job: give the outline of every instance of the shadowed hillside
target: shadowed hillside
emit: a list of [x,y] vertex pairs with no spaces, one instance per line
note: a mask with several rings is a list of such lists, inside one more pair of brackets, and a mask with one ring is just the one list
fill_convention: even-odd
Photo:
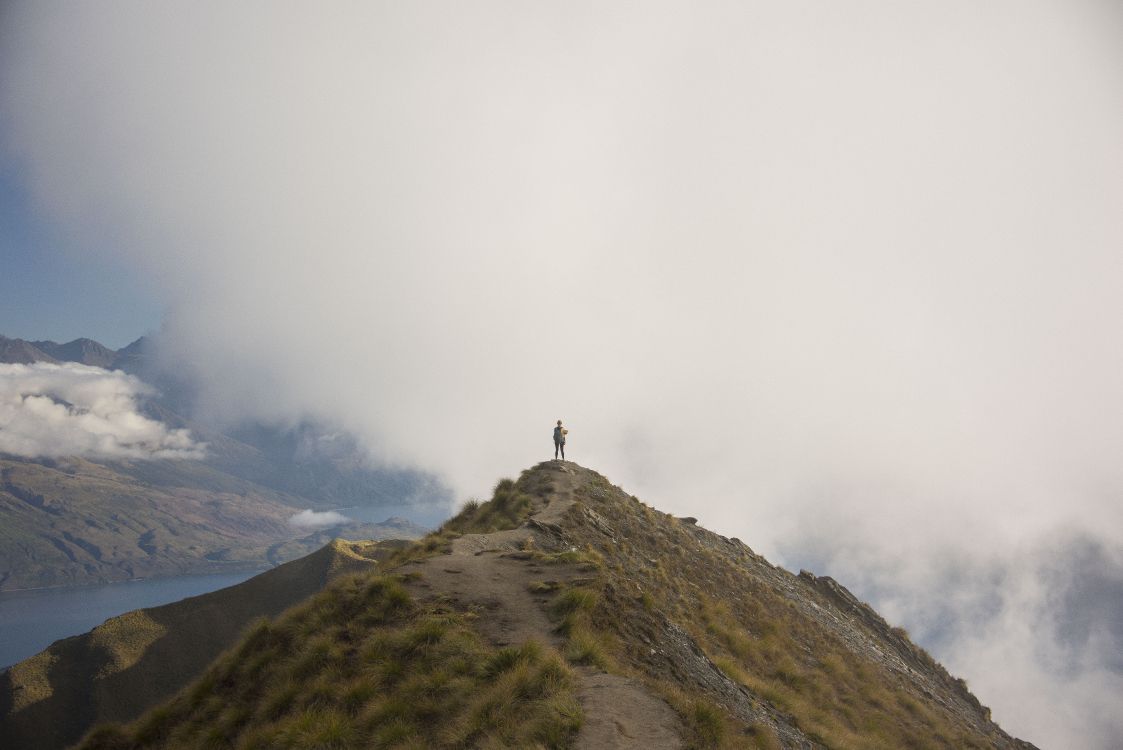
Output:
[[736,539],[729,539],[648,507],[591,471],[566,462],[544,462],[515,481],[502,480],[488,504],[470,504],[444,527],[379,564],[377,571],[342,579],[298,608],[254,630],[175,699],[130,725],[105,725],[86,738],[84,748],[211,747],[266,748],[340,747],[761,748],[1033,748],[1003,733],[965,685],[833,580],[777,569]]
[[241,584],[160,607],[138,610],[111,619],[87,634],[58,641],[43,652],[16,665],[0,676],[0,748],[60,748],[73,743],[96,721],[129,720],[171,695],[196,676],[220,653],[237,641],[246,625],[256,618],[273,617],[322,589],[330,581],[343,574],[372,569],[378,557],[390,554],[400,545],[396,542],[334,542],[310,555],[268,571]]

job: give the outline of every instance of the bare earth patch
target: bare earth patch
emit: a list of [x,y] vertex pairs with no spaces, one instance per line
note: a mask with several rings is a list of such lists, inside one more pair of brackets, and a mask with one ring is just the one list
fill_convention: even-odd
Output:
[[[532,585],[546,582],[561,585],[588,575],[576,565],[543,563],[528,551],[548,548],[557,542],[548,534],[574,503],[575,473],[562,462],[558,462],[551,487],[534,513],[520,528],[483,534],[467,534],[453,541],[451,553],[405,564],[401,572],[419,574],[408,583],[411,593],[420,599],[444,599],[459,608],[479,612],[478,627],[496,646],[512,646],[533,639],[559,648],[562,642],[545,609],[552,595],[532,593]],[[585,719],[574,747],[585,750],[683,747],[680,719],[670,706],[635,680],[586,667],[577,671],[580,682],[578,693]]]
[[613,748],[643,750],[672,750],[683,747],[679,719],[665,701],[652,694],[636,681],[617,675],[582,670],[581,682],[578,694],[579,700],[585,712],[584,723],[575,744],[576,750],[598,750],[602,748]]

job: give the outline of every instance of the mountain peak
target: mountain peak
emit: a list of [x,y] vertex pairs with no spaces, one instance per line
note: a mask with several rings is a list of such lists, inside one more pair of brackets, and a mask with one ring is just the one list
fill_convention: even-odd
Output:
[[29,342],[21,339],[12,339],[0,335],[0,363],[15,364],[28,364],[39,362],[57,363],[59,361]]
[[153,746],[326,744],[326,732],[359,746],[410,746],[679,747],[1032,748],[1004,733],[974,697],[921,649],[832,579],[778,569],[740,542],[649,507],[593,471],[569,462],[548,461],[497,484],[491,501],[469,504],[439,530],[383,559],[376,572],[337,582],[305,605],[258,629],[172,702],[132,727],[103,727],[88,738],[87,748],[128,747],[141,736],[163,738]]
[[110,368],[117,356],[116,352],[89,338],[78,338],[63,344],[59,344],[52,341],[37,341],[31,342],[34,346],[59,361],[72,362],[106,368]]
[[92,339],[81,337],[62,344],[49,340],[29,341],[17,338],[8,338],[0,335],[0,363],[30,364],[36,362],[46,362],[50,363],[71,362],[111,369],[124,369],[131,372],[136,370],[148,353],[151,342],[149,338],[143,336],[124,347],[115,351]]

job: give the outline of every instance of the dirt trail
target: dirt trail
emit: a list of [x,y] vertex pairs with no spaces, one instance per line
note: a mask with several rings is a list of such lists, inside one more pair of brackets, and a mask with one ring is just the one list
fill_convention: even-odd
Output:
[[584,710],[585,720],[575,744],[576,750],[599,750],[603,748],[619,748],[653,750],[683,747],[679,718],[662,699],[646,690],[641,684],[621,676],[600,672],[590,672],[583,675],[579,690],[579,699]]
[[[520,528],[486,534],[467,534],[453,541],[451,553],[408,564],[406,568],[421,574],[410,586],[420,598],[445,597],[459,607],[480,611],[479,626],[484,635],[498,646],[516,645],[533,638],[558,648],[563,645],[545,610],[551,596],[531,594],[530,583],[553,579],[561,583],[586,575],[574,566],[554,565],[544,566],[531,559],[521,559],[518,553],[525,548],[552,544],[538,529],[557,526],[575,501],[575,491],[579,483],[577,472],[563,462],[555,462],[552,486],[543,503]],[[665,701],[647,691],[639,682],[619,676],[584,667],[577,672],[579,680],[578,697],[586,716],[575,746],[580,750],[620,749],[631,750],[673,749],[683,747],[679,718]]]

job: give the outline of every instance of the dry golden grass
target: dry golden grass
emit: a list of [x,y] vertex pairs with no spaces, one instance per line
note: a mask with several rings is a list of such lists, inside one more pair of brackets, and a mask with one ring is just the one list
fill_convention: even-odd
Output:
[[[846,750],[985,748],[993,746],[975,727],[920,693],[887,667],[793,605],[783,586],[805,585],[775,570],[744,548],[646,506],[589,472],[574,492],[576,503],[562,523],[567,548],[553,553],[528,545],[520,552],[528,565],[579,565],[589,576],[564,585],[549,580],[529,583],[532,593],[553,595],[548,610],[564,643],[560,654],[536,642],[499,650],[486,646],[472,626],[472,617],[435,604],[419,607],[393,578],[354,577],[341,582],[274,623],[263,622],[189,690],[131,727],[104,727],[87,739],[87,749],[167,747],[299,748],[568,747],[582,722],[569,665],[592,666],[634,678],[664,697],[682,719],[687,747],[729,750],[780,748],[776,717],[824,747]],[[385,568],[445,551],[459,535],[514,528],[523,522],[550,488],[546,471],[530,471],[517,482],[502,480],[489,503],[471,504],[438,531],[394,557]],[[661,664],[645,640],[670,628],[688,635],[715,667],[765,705],[765,711],[736,713],[702,681],[683,680],[677,665]],[[906,633],[891,634],[909,647]]]
[[[612,637],[624,642],[636,639],[640,623],[673,622],[691,635],[712,663],[732,679],[788,717],[807,736],[829,748],[887,749],[892,748],[985,748],[993,744],[933,702],[915,694],[881,664],[853,648],[792,605],[775,587],[749,574],[752,552],[701,532],[688,523],[659,512],[626,495],[596,474],[577,492],[578,506],[569,518],[579,523],[587,506],[615,531],[611,539],[594,523],[570,525],[570,535],[604,562],[599,587],[617,593],[580,610],[584,637],[606,642]],[[715,697],[650,669],[634,647],[610,654],[618,669],[644,679],[676,708],[689,732],[688,744],[701,748],[778,747],[778,739],[766,723],[745,724],[718,707]],[[914,651],[936,671],[943,671],[928,656],[914,646]],[[898,629],[893,635],[906,639],[908,635]]]
[[139,748],[385,748],[396,747],[454,748],[487,746],[561,748],[569,745],[582,720],[570,670],[559,654],[533,641],[516,648],[496,649],[482,641],[466,615],[435,606],[421,609],[394,578],[357,576],[342,580],[275,622],[261,621],[249,630],[241,644],[174,700],[130,726],[104,725],[89,735],[82,746],[88,750]]
[[516,528],[523,523],[533,510],[535,499],[525,490],[522,479],[519,483],[509,479],[502,479],[497,483],[491,500],[487,502],[469,501],[456,516],[445,522],[440,528],[386,559],[383,565],[383,569],[392,569],[407,562],[449,552],[453,541],[463,535],[473,533],[488,533]]
[[48,698],[54,693],[49,678],[50,670],[57,660],[57,656],[49,651],[44,651],[11,667],[9,671],[9,678],[13,684],[21,688],[14,692],[13,705],[13,711],[19,711],[35,703]]
[[108,661],[97,674],[100,678],[129,668],[141,658],[150,646],[167,632],[167,627],[157,622],[145,610],[137,610],[110,619],[90,632],[90,643],[108,656]]

